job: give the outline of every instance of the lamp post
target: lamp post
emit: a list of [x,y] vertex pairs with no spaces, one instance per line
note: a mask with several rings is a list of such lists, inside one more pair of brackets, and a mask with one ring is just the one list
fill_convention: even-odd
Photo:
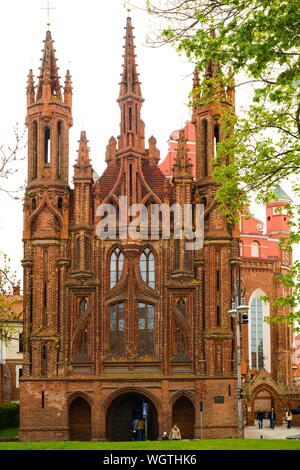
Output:
[[236,321],[236,331],[237,353],[237,385],[238,389],[237,398],[237,406],[238,428],[238,438],[243,440],[244,436],[243,418],[242,405],[242,401],[243,395],[242,386],[241,363],[241,324],[245,324],[248,323],[248,313],[249,307],[245,303],[245,299],[242,297],[240,302],[240,292],[238,292],[236,296],[236,301],[232,303],[232,309],[228,312]]

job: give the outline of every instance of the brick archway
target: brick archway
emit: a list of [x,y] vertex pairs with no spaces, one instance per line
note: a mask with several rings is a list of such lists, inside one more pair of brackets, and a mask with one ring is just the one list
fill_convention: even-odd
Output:
[[90,405],[86,399],[79,395],[72,400],[69,406],[69,425],[70,441],[91,441],[91,409]]
[[[157,440],[159,431],[157,410],[155,405],[149,397],[138,391],[128,391],[118,395],[111,401],[107,408],[106,415],[106,436],[109,441],[132,441],[131,424],[134,418],[142,418],[142,402],[148,402],[149,412],[147,422],[147,440]],[[144,430],[144,440],[146,438]]]
[[193,404],[191,400],[183,395],[174,402],[172,410],[172,425],[177,424],[180,430],[182,439],[194,439],[195,414],[195,409]]
[[274,389],[267,385],[268,384],[264,384],[253,390],[251,407],[252,411],[252,417],[251,421],[254,425],[257,411],[261,410],[261,411],[265,412],[265,419],[268,419],[268,413],[273,407],[277,415],[278,420],[278,404],[276,399],[277,395]]

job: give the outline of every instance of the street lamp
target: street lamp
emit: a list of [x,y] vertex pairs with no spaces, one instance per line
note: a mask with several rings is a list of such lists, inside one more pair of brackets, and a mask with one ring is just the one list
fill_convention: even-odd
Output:
[[232,309],[228,312],[236,321],[236,328],[237,350],[237,384],[238,388],[237,399],[238,430],[238,438],[242,439],[244,436],[243,420],[242,403],[243,394],[242,387],[241,364],[241,324],[248,324],[248,314],[249,306],[246,305],[244,297],[240,301],[240,292],[236,296],[236,301],[232,301]]

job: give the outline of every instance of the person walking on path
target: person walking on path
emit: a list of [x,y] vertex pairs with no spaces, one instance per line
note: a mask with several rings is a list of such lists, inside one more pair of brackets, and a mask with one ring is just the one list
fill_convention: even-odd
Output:
[[257,413],[257,417],[259,429],[262,429],[263,427],[264,412],[261,410]]
[[286,413],[287,428],[290,429],[291,427],[292,419],[292,415],[289,409]]
[[275,414],[274,408],[271,408],[271,411],[270,411],[268,416],[270,420],[270,428],[273,429],[275,428],[276,416],[276,412]]
[[178,424],[175,424],[172,429],[170,433],[169,438],[171,440],[181,440],[181,434],[179,429],[177,425]]

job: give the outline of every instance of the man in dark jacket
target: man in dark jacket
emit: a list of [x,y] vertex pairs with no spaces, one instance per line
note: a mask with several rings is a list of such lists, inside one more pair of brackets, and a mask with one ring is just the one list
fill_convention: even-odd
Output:
[[270,428],[273,429],[274,429],[276,420],[276,414],[274,410],[274,408],[272,408],[268,415],[268,417],[270,420]]
[[257,417],[259,429],[262,429],[263,427],[264,412],[261,409],[259,412],[258,410]]

